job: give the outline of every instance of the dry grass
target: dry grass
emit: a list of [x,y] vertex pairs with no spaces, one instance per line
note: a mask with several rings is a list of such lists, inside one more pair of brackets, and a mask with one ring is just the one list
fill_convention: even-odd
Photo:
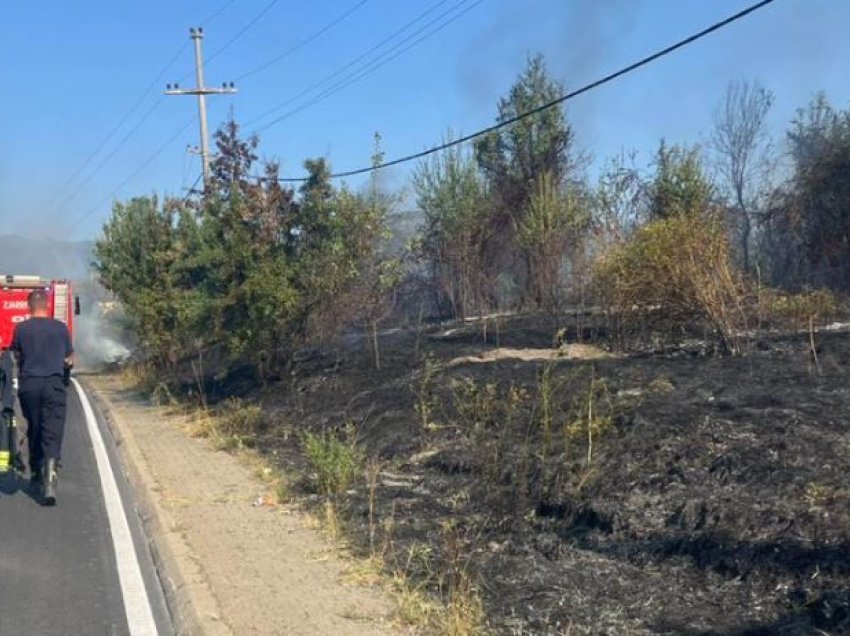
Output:
[[757,312],[760,324],[769,324],[790,329],[799,329],[808,328],[811,324],[820,325],[830,321],[838,314],[839,301],[835,295],[826,290],[814,290],[793,294],[767,288],[759,288],[757,295]]
[[454,587],[445,603],[438,602],[433,593],[429,591],[427,583],[415,580],[401,571],[395,571],[390,580],[390,590],[397,605],[397,619],[402,626],[411,626],[424,633],[445,636],[479,636],[487,633],[484,605],[477,588],[467,581],[464,585]]
[[251,404],[247,404],[236,398],[232,398],[227,400],[215,410],[204,406],[189,410],[190,434],[209,440],[216,450],[233,451],[251,447],[255,444],[257,436],[263,426],[263,413],[261,407]]

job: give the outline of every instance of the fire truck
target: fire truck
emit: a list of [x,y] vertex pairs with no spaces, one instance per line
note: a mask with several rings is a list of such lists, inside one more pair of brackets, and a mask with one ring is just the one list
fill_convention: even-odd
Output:
[[28,296],[34,290],[43,289],[48,295],[48,310],[51,316],[65,323],[73,336],[73,327],[74,317],[80,313],[79,297],[73,296],[70,280],[48,280],[38,276],[20,275],[0,275],[0,405],[2,416],[0,420],[0,473],[19,467],[17,432],[14,413],[13,390],[12,384],[14,363],[9,350],[16,325],[29,318]]

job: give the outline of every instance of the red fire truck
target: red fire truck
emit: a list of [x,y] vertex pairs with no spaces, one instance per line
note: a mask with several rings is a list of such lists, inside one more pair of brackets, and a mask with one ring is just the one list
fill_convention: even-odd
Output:
[[28,296],[35,288],[47,291],[50,315],[66,324],[73,335],[73,317],[79,313],[79,299],[73,297],[70,280],[47,280],[38,276],[0,275],[0,351],[10,347],[15,326],[29,317]]
[[13,363],[8,349],[11,344],[15,326],[29,318],[28,295],[36,289],[44,289],[48,297],[48,310],[51,316],[65,323],[73,335],[73,326],[74,316],[79,314],[79,299],[73,296],[70,280],[47,280],[38,276],[0,275],[0,474],[20,466],[17,450],[18,444],[14,410],[12,383]]

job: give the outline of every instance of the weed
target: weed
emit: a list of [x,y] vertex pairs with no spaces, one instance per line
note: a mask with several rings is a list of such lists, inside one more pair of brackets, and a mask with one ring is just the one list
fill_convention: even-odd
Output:
[[377,482],[381,469],[381,462],[376,458],[371,458],[366,465],[366,477],[369,501],[369,538],[370,554],[373,559],[375,557],[376,521]]
[[472,378],[466,377],[451,381],[454,408],[457,414],[459,427],[468,434],[474,436],[479,435],[496,422],[497,411],[499,402],[498,387],[495,383],[480,384]]
[[420,424],[423,430],[428,431],[432,430],[437,427],[433,419],[433,413],[436,406],[436,400],[434,394],[434,381],[440,370],[440,365],[431,353],[425,359],[421,375],[416,390],[416,398],[415,409],[419,418]]
[[434,616],[440,613],[440,607],[428,593],[425,584],[421,582],[415,582],[408,576],[399,570],[393,574],[391,581],[391,590],[396,603],[398,618],[402,623],[427,628],[434,623]]
[[234,451],[251,446],[255,443],[256,437],[263,424],[263,415],[262,408],[256,405],[246,404],[237,398],[228,398],[216,412],[203,408],[198,409],[194,415],[192,431],[194,435],[208,439],[217,450]]
[[835,316],[838,306],[838,302],[834,294],[825,290],[818,290],[808,291],[796,294],[785,293],[770,289],[760,289],[758,299],[759,311],[779,325],[794,329],[807,327],[811,324],[822,324]]
[[813,482],[806,485],[803,498],[807,505],[814,507],[827,505],[832,502],[835,497],[835,489],[826,485]]
[[282,477],[277,482],[275,489],[275,496],[278,504],[290,503],[294,498],[294,494],[292,490],[292,486],[289,479]]
[[358,474],[362,461],[362,457],[353,434],[353,430],[349,428],[347,435],[349,439],[343,442],[332,432],[317,434],[309,432],[305,433],[304,440],[305,452],[312,468],[317,474],[319,493],[331,500],[336,501],[347,490]]
[[151,390],[151,399],[158,407],[167,406],[172,407],[178,404],[178,401],[172,393],[167,383],[163,382],[156,383]]
[[440,587],[446,600],[446,606],[439,618],[439,633],[451,636],[470,636],[483,633],[485,622],[485,612],[483,602],[469,572],[468,563],[471,551],[462,538],[455,524],[448,521],[443,527],[443,552],[444,562],[440,579]]
[[464,573],[453,583],[447,602],[447,606],[440,618],[439,632],[448,636],[472,636],[484,633],[485,617],[485,611],[483,602],[477,589],[473,584],[469,576]]
[[150,393],[157,382],[158,375],[154,366],[146,362],[132,362],[122,367],[120,377],[122,383],[126,388],[133,389],[140,389],[148,393]]
[[500,482],[505,466],[505,462],[513,452],[517,433],[516,428],[522,418],[522,410],[525,406],[529,396],[525,389],[512,384],[508,389],[506,395],[500,402],[500,425],[496,427],[492,436],[487,440],[481,440],[477,446],[480,451],[482,458],[481,464],[485,484],[496,484]]
[[248,438],[256,436],[261,430],[263,425],[263,412],[261,407],[254,404],[246,404],[238,398],[228,398],[219,409],[218,418],[224,433]]
[[613,423],[616,410],[612,395],[607,384],[603,378],[596,377],[595,370],[591,366],[589,383],[586,390],[582,392],[573,400],[571,409],[564,426],[564,440],[567,447],[573,444],[579,437],[585,437],[587,444],[586,464],[588,468],[592,464],[594,440],[608,430]]
[[657,377],[650,382],[647,387],[650,392],[657,393],[672,393],[675,389],[675,387],[669,379],[664,377]]
[[555,389],[552,377],[552,373],[553,369],[551,363],[544,366],[538,380],[538,394],[540,410],[540,421],[543,438],[543,446],[542,451],[544,466],[550,453],[552,442],[553,402],[553,396]]

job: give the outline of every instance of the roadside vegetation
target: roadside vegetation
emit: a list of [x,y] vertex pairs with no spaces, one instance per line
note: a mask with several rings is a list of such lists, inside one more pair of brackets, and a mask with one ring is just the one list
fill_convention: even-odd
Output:
[[[362,579],[380,573],[396,593],[402,620],[441,634],[634,632],[699,633],[717,627],[776,634],[790,624],[837,631],[850,626],[846,564],[828,546],[845,541],[839,507],[847,495],[835,472],[847,463],[824,439],[835,434],[848,343],[823,328],[847,316],[845,296],[850,289],[850,116],[819,95],[799,111],[782,143],[769,137],[766,124],[774,96],[756,82],[736,82],[719,99],[713,134],[699,146],[662,140],[645,168],[628,155],[608,160],[595,181],[566,112],[552,108],[424,160],[416,167],[407,193],[386,191],[377,168],[361,189],[333,181],[326,159],[305,160],[306,180],[295,190],[280,183],[277,163],[258,161],[260,142],[231,121],[218,132],[213,182],[199,201],[139,197],[117,204],[94,250],[101,283],[122,303],[139,348],[134,366],[152,391],[192,404],[199,410],[196,431],[222,450],[251,449],[264,460],[259,473],[277,486],[278,499],[316,506],[332,535],[362,559]],[[536,56],[496,107],[499,122],[557,98],[563,90]],[[380,136],[375,135],[374,166],[383,160]],[[675,598],[683,609],[673,617],[664,598]]]

